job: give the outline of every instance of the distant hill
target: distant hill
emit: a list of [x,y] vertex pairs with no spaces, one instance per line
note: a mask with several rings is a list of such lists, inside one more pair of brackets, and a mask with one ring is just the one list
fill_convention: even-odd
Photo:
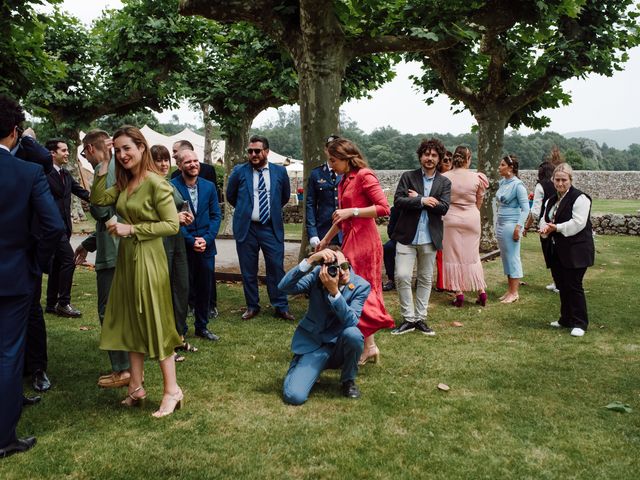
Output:
[[605,129],[581,131],[564,133],[563,136],[567,138],[587,138],[596,141],[601,147],[604,142],[610,147],[625,151],[632,143],[640,144],[640,127],[632,128],[616,130]]

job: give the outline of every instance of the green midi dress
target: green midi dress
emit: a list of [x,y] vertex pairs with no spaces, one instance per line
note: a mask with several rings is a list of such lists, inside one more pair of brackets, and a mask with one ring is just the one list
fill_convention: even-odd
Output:
[[176,234],[180,227],[171,185],[161,176],[149,172],[147,176],[130,195],[126,190],[121,192],[116,187],[106,188],[106,175],[96,177],[91,194],[91,202],[97,205],[116,205],[116,210],[123,222],[134,226],[134,236],[120,239],[116,266],[101,333],[100,349],[143,353],[152,358],[164,359],[173,354],[174,348],[182,343],[175,326],[167,260],[161,237]]

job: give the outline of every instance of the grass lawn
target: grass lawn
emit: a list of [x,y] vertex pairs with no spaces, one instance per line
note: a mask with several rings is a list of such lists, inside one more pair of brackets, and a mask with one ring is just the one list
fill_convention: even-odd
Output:
[[598,214],[598,215],[610,213],[619,214],[637,214],[640,210],[640,200],[625,200],[603,199],[593,199],[592,214]]
[[[178,378],[186,394],[186,407],[163,420],[150,417],[161,399],[162,386],[158,364],[147,361],[145,377],[149,401],[143,408],[127,409],[118,405],[126,390],[99,390],[95,384],[98,374],[108,370],[107,355],[97,349],[99,333],[94,272],[83,268],[76,271],[73,301],[85,313],[81,319],[65,319],[48,315],[50,373],[54,386],[39,405],[25,409],[19,428],[19,435],[36,435],[39,443],[31,452],[0,461],[0,479],[158,479],[162,478],[375,479],[479,479],[637,479],[640,466],[640,339],[637,272],[640,267],[640,238],[597,236],[597,264],[589,269],[585,280],[591,324],[587,335],[579,340],[547,325],[558,317],[559,297],[543,288],[551,277],[543,265],[537,237],[531,234],[524,240],[523,253],[527,285],[522,287],[520,301],[509,306],[496,302],[506,287],[499,260],[485,264],[490,305],[483,309],[469,302],[459,309],[449,306],[447,294],[433,293],[428,321],[438,334],[431,338],[415,333],[393,338],[386,330],[376,337],[382,353],[382,364],[362,367],[358,379],[363,398],[354,402],[338,395],[338,371],[325,372],[305,406],[289,407],[281,401],[281,384],[290,359],[289,342],[295,326],[270,317],[268,309],[250,323],[239,320],[243,299],[240,285],[218,285],[220,316],[210,328],[223,337],[218,344],[189,339],[201,349],[178,366]],[[630,404],[634,412],[622,414],[602,408],[614,400]],[[389,310],[398,319],[397,294],[391,291],[384,296]],[[299,318],[306,308],[303,297],[291,300],[291,311]],[[441,381],[452,388],[446,393],[435,388]]]

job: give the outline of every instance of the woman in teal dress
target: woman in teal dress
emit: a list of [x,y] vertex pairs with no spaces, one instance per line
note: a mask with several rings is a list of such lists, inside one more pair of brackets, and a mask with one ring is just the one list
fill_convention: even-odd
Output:
[[118,350],[130,352],[131,378],[127,396],[122,403],[127,406],[136,406],[146,398],[143,382],[144,355],[159,359],[164,382],[164,394],[159,409],[152,415],[159,418],[168,415],[181,406],[184,394],[177,383],[173,352],[182,343],[175,327],[167,261],[161,237],[177,234],[179,222],[170,184],[158,174],[145,139],[138,128],[126,126],[115,132],[113,139],[116,159],[116,186],[106,189],[106,175],[109,162],[104,162],[97,173],[91,195],[91,202],[97,205],[116,205],[116,210],[123,222],[107,222],[110,233],[121,237],[116,267],[101,334],[100,348],[106,350]]
[[529,205],[526,187],[518,177],[518,158],[514,155],[507,155],[502,159],[498,169],[502,178],[499,183],[499,187],[496,194],[497,208],[497,220],[496,231],[504,272],[508,280],[508,290],[500,299],[502,303],[513,303],[519,299],[519,291],[520,280],[523,276],[523,272],[520,254],[520,240],[522,236],[522,230],[529,212]]

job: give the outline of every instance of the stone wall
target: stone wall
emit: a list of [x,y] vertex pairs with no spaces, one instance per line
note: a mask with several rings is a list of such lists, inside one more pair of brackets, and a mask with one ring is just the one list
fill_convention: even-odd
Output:
[[[591,217],[593,228],[596,234],[605,235],[617,234],[638,236],[640,233],[640,215],[605,214]],[[303,219],[303,210],[302,205],[286,205],[283,211],[284,223],[302,223]],[[389,217],[381,217],[376,220],[379,225],[386,225]]]
[[[573,185],[595,199],[640,199],[640,171],[574,171]],[[381,170],[376,172],[384,191],[392,195],[403,171],[393,170]],[[529,192],[533,192],[537,178],[537,171],[531,170],[521,170],[519,176],[526,186]]]

